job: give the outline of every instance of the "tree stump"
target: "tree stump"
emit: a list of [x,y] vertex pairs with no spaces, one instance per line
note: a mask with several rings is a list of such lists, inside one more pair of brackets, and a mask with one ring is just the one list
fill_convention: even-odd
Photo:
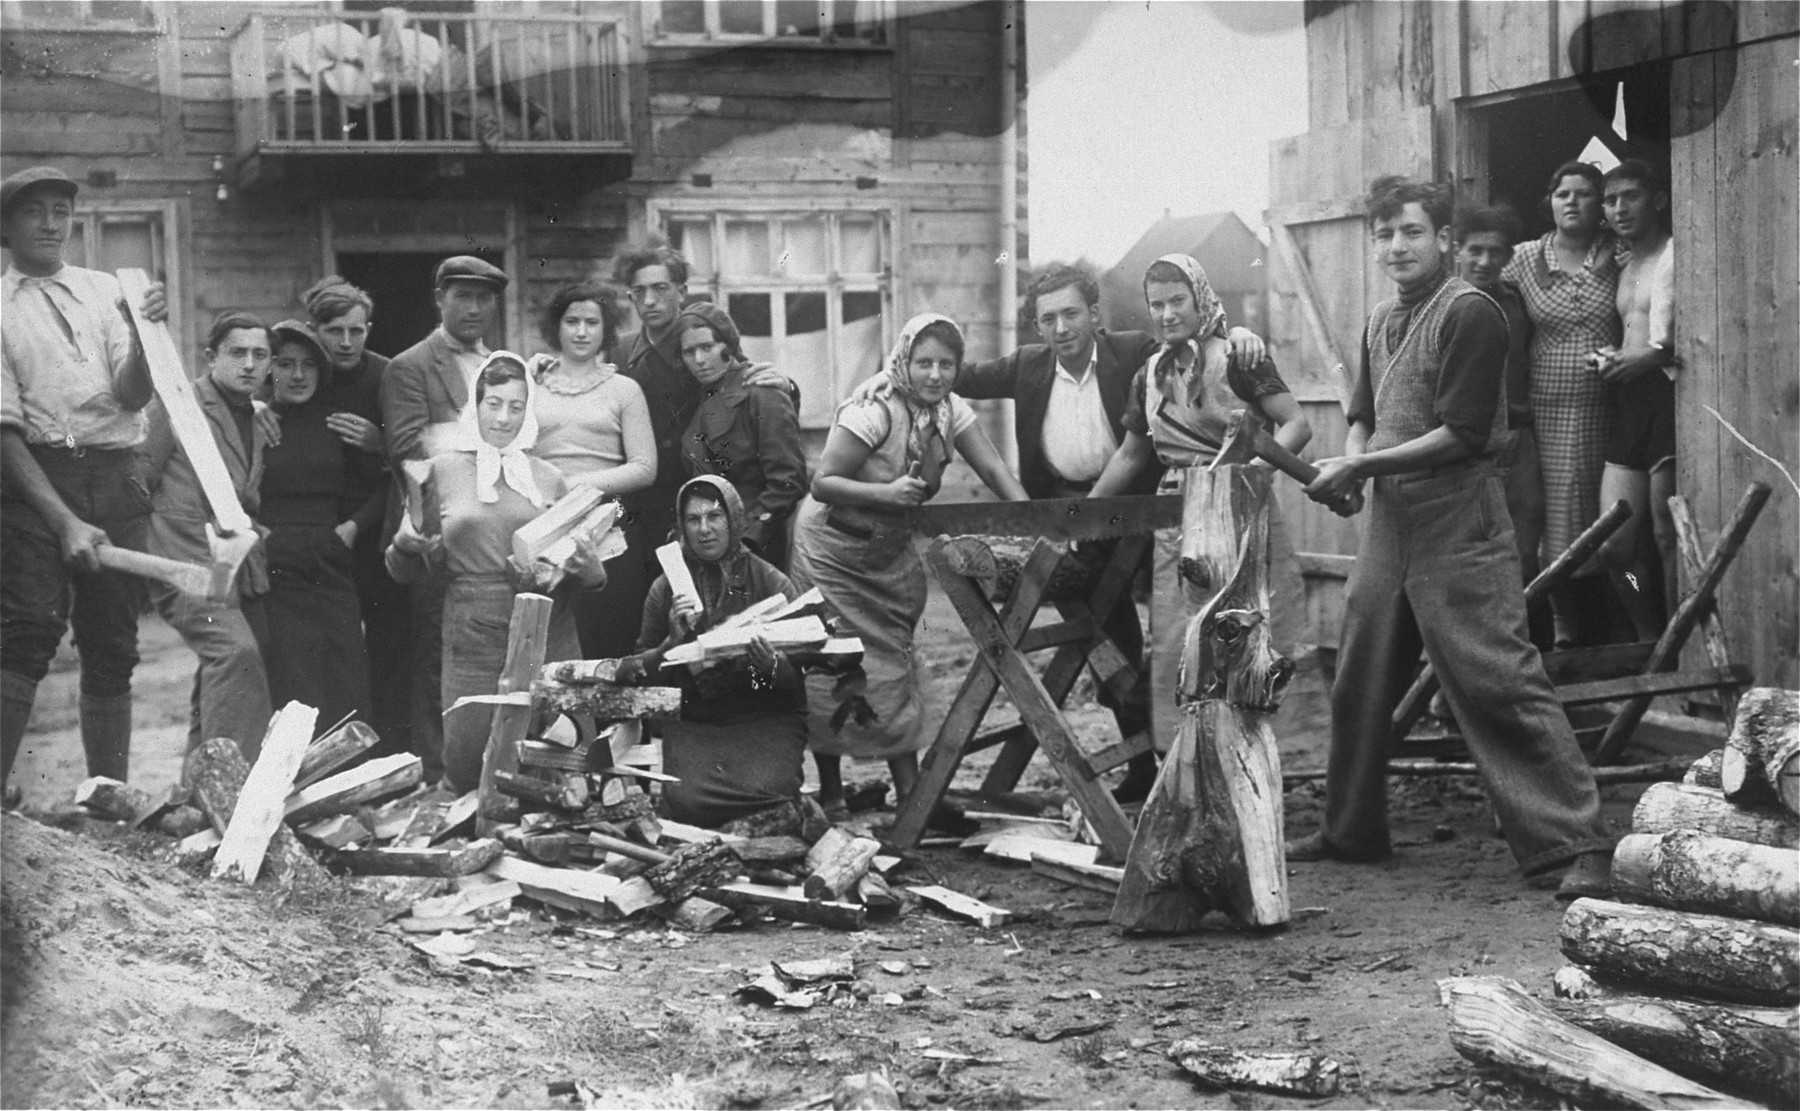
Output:
[[[1223,587],[1189,624],[1177,697],[1184,702],[1180,729],[1138,821],[1111,918],[1124,929],[1148,932],[1192,932],[1207,912],[1219,909],[1243,926],[1265,929],[1285,924],[1289,916],[1284,848],[1281,776],[1275,738],[1269,720],[1292,667],[1269,644],[1268,539],[1268,471],[1258,468],[1234,467],[1190,472],[1184,516],[1184,547]],[[1236,543],[1235,559],[1227,566],[1215,550],[1202,553],[1194,522],[1201,522],[1216,550],[1218,528]]]
[[1790,1005],[1800,1000],[1800,930],[1766,923],[1583,898],[1570,905],[1560,929],[1563,954],[1598,973],[1726,1001],[1766,1005]]
[[1711,836],[1694,830],[1680,830],[1662,834],[1633,834],[1621,839],[1615,850],[1612,873],[1615,890],[1621,900],[1685,910],[1800,926],[1800,852]]
[[[206,742],[187,756],[184,778],[198,807],[221,834],[227,830],[250,769],[236,741],[228,738],[216,738]],[[300,880],[309,884],[327,882],[329,874],[299,843],[291,829],[283,824],[278,826],[269,841],[265,860],[270,874],[283,886]]]

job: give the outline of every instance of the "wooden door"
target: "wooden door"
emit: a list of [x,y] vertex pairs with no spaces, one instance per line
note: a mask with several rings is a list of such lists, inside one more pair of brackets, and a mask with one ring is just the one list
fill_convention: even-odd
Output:
[[[1435,177],[1437,162],[1430,106],[1395,115],[1361,120],[1276,141],[1271,147],[1270,208],[1264,213],[1271,237],[1268,278],[1271,355],[1301,404],[1314,431],[1308,458],[1322,458],[1341,453],[1346,431],[1342,410],[1346,379],[1334,370],[1341,363],[1353,373],[1358,363],[1363,325],[1373,305],[1391,293],[1391,285],[1375,264],[1363,217],[1362,197],[1371,178],[1393,172],[1427,180]],[[1276,499],[1298,555],[1306,584],[1309,637],[1320,646],[1335,648],[1341,621],[1343,588],[1360,539],[1361,519],[1344,520],[1308,500],[1294,483],[1277,482]]]
[[1776,490],[1717,596],[1734,658],[1752,667],[1758,685],[1800,686],[1800,585],[1797,581],[1796,537],[1800,537],[1800,501],[1779,472],[1727,433],[1708,406],[1794,474],[1800,474],[1800,214],[1800,86],[1796,82],[1800,38],[1789,36],[1675,60],[1671,77],[1671,207],[1676,265],[1676,348],[1682,364],[1677,383],[1677,487],[1691,502],[1707,546],[1752,479],[1772,484]]

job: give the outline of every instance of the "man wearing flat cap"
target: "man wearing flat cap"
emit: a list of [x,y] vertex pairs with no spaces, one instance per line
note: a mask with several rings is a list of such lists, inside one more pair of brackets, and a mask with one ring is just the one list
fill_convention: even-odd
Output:
[[[391,359],[381,382],[381,410],[388,459],[398,481],[406,460],[426,460],[448,448],[461,414],[470,399],[475,375],[490,352],[482,339],[495,321],[499,297],[509,282],[504,271],[474,256],[455,256],[441,261],[435,275],[435,298],[441,325],[423,340]],[[446,583],[441,573],[421,577],[412,584],[412,607],[413,747],[423,762],[428,783],[442,777],[441,660],[441,614]],[[399,522],[389,522],[389,534]]]
[[[133,476],[133,450],[145,437],[144,407],[154,395],[143,353],[118,281],[109,274],[64,264],[62,255],[70,233],[78,185],[59,169],[39,166],[0,179],[0,244],[11,251],[11,263],[0,277],[0,560],[6,571],[0,582],[0,781],[9,775],[31,717],[37,686],[71,623],[81,663],[79,717],[88,774],[127,779],[131,733],[131,677],[137,661],[137,615],[145,602],[141,579],[101,568],[99,550],[110,544],[143,550],[150,503]],[[150,320],[167,317],[162,286],[150,288],[141,309]]]

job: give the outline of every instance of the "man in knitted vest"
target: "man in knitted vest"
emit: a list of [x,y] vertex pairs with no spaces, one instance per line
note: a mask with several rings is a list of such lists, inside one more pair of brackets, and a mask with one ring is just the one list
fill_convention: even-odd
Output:
[[1333,722],[1323,829],[1288,846],[1288,859],[1373,861],[1390,854],[1385,781],[1393,709],[1414,676],[1421,646],[1438,675],[1513,852],[1528,882],[1551,883],[1566,866],[1557,895],[1568,898],[1608,893],[1611,839],[1602,821],[1594,779],[1527,634],[1518,558],[1502,485],[1491,453],[1503,443],[1508,422],[1503,371],[1508,339],[1505,317],[1493,300],[1451,272],[1451,199],[1440,187],[1386,176],[1372,183],[1367,218],[1379,264],[1398,287],[1397,296],[1377,306],[1366,326],[1345,455],[1323,461],[1307,495],[1345,515],[1357,511],[1353,493],[1369,480],[1367,525],[1349,589],[1332,700]]

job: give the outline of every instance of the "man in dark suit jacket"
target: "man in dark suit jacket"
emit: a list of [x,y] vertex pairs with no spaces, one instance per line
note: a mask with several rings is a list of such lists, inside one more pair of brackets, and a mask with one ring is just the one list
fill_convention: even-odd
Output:
[[[1038,278],[1028,290],[1028,306],[1039,333],[1051,342],[1027,345],[1000,359],[966,365],[957,379],[956,392],[969,399],[1011,398],[1015,403],[1015,432],[1022,484],[1033,498],[1084,497],[1124,436],[1122,421],[1133,377],[1159,345],[1149,334],[1133,331],[1110,333],[1100,327],[1098,284],[1090,274],[1076,267],[1058,266]],[[1113,712],[1122,736],[1128,738],[1151,728],[1147,676],[1143,658],[1143,631],[1136,608],[1128,596],[1107,618],[1103,627],[1126,658],[1139,668],[1139,682],[1122,702],[1102,687],[1098,699]],[[1153,752],[1135,757],[1118,794],[1126,802],[1144,798],[1154,780],[1156,764]],[[1131,493],[1154,493],[1159,469],[1150,468],[1136,480]]]
[[[382,422],[390,467],[398,474],[407,460],[426,460],[448,448],[461,414],[472,395],[472,382],[489,352],[482,338],[495,321],[499,296],[509,282],[505,272],[472,255],[447,258],[436,269],[436,297],[441,327],[389,361],[380,386]],[[431,783],[442,777],[441,660],[441,619],[446,584],[442,574],[423,576],[411,585],[412,745],[423,761],[426,780]]]

